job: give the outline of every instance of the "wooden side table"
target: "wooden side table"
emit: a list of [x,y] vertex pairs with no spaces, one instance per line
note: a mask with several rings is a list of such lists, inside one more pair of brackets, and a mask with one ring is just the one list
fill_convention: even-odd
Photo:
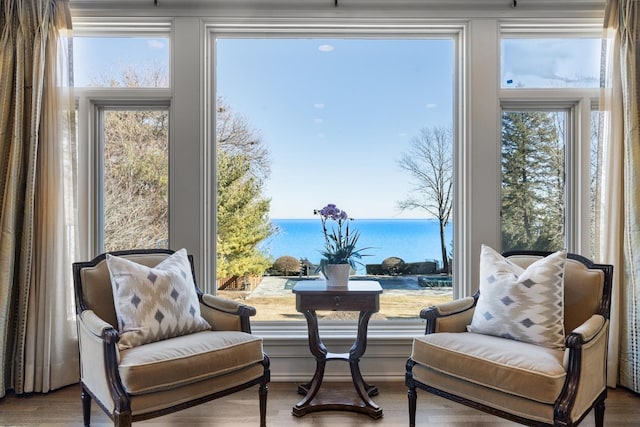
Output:
[[[316,370],[310,382],[298,387],[298,393],[306,396],[293,407],[292,414],[299,417],[308,413],[326,410],[347,410],[366,414],[375,420],[383,417],[383,411],[370,397],[378,394],[378,387],[365,383],[359,367],[359,361],[366,349],[368,323],[371,316],[379,310],[379,295],[383,292],[380,284],[375,281],[350,281],[347,288],[327,288],[325,281],[301,281],[292,289],[296,297],[296,309],[304,315],[308,325],[309,347],[316,360]],[[356,339],[348,353],[330,353],[320,338],[316,310],[349,311],[359,311],[358,327]],[[349,363],[353,383],[361,402],[332,395],[329,400],[319,399],[314,401],[322,384],[326,361],[341,360]]]

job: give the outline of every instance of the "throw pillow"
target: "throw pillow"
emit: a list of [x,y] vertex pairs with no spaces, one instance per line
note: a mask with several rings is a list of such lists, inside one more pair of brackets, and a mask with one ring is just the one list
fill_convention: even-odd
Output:
[[201,316],[195,285],[192,277],[191,266],[185,249],[181,249],[168,257],[159,264],[152,268],[136,263],[125,258],[107,254],[106,259],[111,279],[115,308],[121,337],[118,346],[123,349],[209,329],[210,325]]
[[567,252],[559,251],[536,261],[524,269],[505,258],[490,247],[482,245],[480,261],[480,293],[471,323],[466,329],[470,332],[492,335],[540,345],[551,348],[563,349],[565,337],[564,328],[564,270]]

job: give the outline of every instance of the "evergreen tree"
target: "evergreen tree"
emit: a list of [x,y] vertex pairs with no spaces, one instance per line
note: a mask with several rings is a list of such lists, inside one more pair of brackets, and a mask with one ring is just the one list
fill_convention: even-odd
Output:
[[268,176],[268,152],[248,126],[245,120],[230,113],[228,108],[220,103],[218,108],[217,149],[217,229],[216,244],[217,262],[216,266],[218,278],[233,276],[260,275],[272,264],[270,258],[258,248],[260,243],[276,231],[268,219],[270,200],[262,196],[264,177]]
[[564,157],[563,142],[558,133],[562,123],[554,123],[558,116],[553,113],[537,112],[504,112],[502,123],[502,250],[518,249],[555,250],[564,247]]
[[[105,112],[105,150],[104,159],[105,201],[105,250],[141,247],[168,246],[168,111],[140,110],[132,109]],[[217,172],[217,277],[261,275],[272,263],[258,248],[259,243],[276,232],[268,217],[270,201],[263,197],[263,184],[270,174],[269,152],[259,136],[242,116],[232,113],[223,100],[218,98],[216,112]],[[162,70],[155,66],[150,66],[141,72],[132,67],[124,68],[118,76],[101,75],[93,84],[100,87],[167,87]]]
[[269,206],[269,201],[261,197],[261,186],[257,179],[249,174],[251,165],[246,156],[238,154],[229,154],[223,151],[218,154],[218,177],[217,256],[217,277],[240,276],[248,274],[262,274],[270,264],[266,257],[258,250],[257,245],[273,233],[267,217]]

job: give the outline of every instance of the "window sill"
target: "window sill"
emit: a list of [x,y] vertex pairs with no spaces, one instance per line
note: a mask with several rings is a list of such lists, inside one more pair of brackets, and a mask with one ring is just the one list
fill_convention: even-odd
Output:
[[[417,319],[404,321],[370,321],[367,333],[367,340],[406,340],[425,333],[425,322]],[[263,321],[252,323],[252,333],[262,337],[266,340],[308,340],[307,322],[297,321]],[[322,339],[354,339],[356,335],[357,325],[356,321],[319,321],[319,330]]]

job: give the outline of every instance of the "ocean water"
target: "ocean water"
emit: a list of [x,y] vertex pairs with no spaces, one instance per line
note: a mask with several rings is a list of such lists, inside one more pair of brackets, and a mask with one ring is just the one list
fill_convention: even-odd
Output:
[[[438,265],[442,266],[440,247],[439,228],[437,220],[417,219],[358,219],[350,222],[350,229],[360,231],[359,247],[369,247],[362,253],[370,255],[361,259],[362,264],[380,264],[385,258],[393,256],[401,258],[406,262],[437,261]],[[306,258],[315,264],[319,263],[321,256],[320,252],[324,247],[324,240],[320,219],[271,219],[272,223],[280,230],[260,246],[275,259],[281,256],[288,255],[298,258]],[[451,223],[446,227],[446,239],[448,252],[450,251],[453,237]],[[359,267],[358,273],[364,273],[364,267]]]

